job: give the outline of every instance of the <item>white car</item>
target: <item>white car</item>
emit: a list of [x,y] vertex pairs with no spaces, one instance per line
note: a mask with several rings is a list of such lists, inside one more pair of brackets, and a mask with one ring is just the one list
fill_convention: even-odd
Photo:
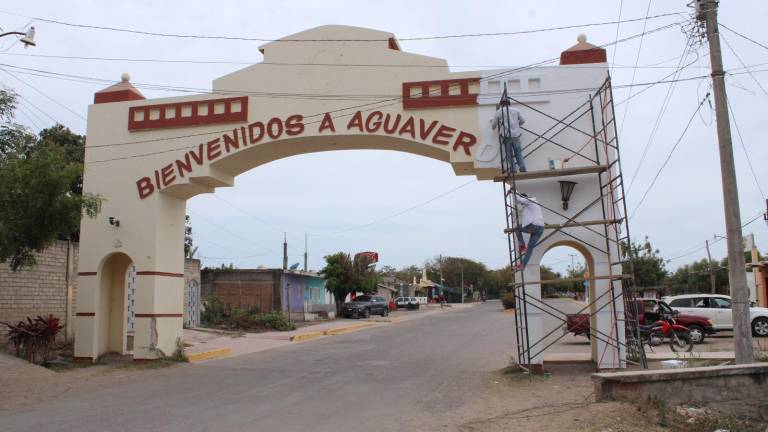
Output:
[[[672,308],[681,312],[705,316],[711,320],[716,330],[733,330],[733,322],[730,296],[715,294],[687,294],[683,295],[664,297],[661,299],[669,304]],[[750,319],[753,336],[768,337],[768,308],[756,307],[750,307]]]
[[416,297],[399,297],[395,299],[395,303],[398,308],[419,309],[420,304]]

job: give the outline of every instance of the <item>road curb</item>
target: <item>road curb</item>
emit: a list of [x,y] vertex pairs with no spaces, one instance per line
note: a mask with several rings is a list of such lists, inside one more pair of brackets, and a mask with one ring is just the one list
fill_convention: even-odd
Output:
[[513,308],[509,308],[511,309],[504,309],[502,312],[502,313],[507,314],[513,314],[515,313],[515,309]]
[[291,336],[289,340],[292,342],[300,342],[309,340],[324,336],[326,334],[323,332],[310,332],[301,334]]
[[324,335],[328,336],[332,335],[336,335],[356,331],[364,328],[371,327],[375,325],[375,323],[365,323],[363,324],[357,324],[349,326],[336,328],[327,330],[324,331]]
[[190,363],[194,363],[202,361],[225,357],[230,356],[232,352],[231,348],[227,347],[193,354],[188,354],[187,358]]

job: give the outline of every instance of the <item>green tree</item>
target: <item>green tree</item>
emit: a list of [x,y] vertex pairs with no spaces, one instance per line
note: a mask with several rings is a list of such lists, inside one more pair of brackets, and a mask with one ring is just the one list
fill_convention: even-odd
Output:
[[78,230],[82,213],[91,218],[98,214],[102,198],[91,195],[84,196],[73,190],[84,172],[82,162],[69,161],[65,148],[57,143],[52,137],[54,133],[40,133],[47,138],[37,138],[21,126],[12,122],[16,101],[14,93],[4,90],[0,91],[0,115],[0,185],[0,262],[9,262],[13,271],[36,265],[34,253],[43,251],[58,238],[69,238]]
[[660,255],[659,250],[653,248],[647,236],[646,236],[642,242],[632,244],[631,249],[622,244],[623,251],[629,255],[629,262],[622,263],[623,274],[631,274],[634,267],[634,285],[640,287],[650,287],[663,285],[668,276],[668,272],[665,267],[665,261]]
[[346,296],[356,288],[353,272],[353,263],[349,253],[339,252],[325,257],[326,265],[320,272],[324,277],[326,289],[333,295],[336,304],[337,314],[340,315],[342,306]]
[[326,265],[320,272],[324,277],[326,284],[326,288],[334,297],[337,310],[337,314],[341,314],[341,308],[347,295],[354,291],[362,291],[367,293],[375,292],[380,276],[375,270],[373,265],[366,256],[359,255],[353,259],[348,253],[339,252],[325,257]]
[[185,258],[194,258],[194,256],[197,252],[197,248],[194,245],[192,234],[192,227],[189,215],[185,215],[185,223],[184,246],[184,250]]

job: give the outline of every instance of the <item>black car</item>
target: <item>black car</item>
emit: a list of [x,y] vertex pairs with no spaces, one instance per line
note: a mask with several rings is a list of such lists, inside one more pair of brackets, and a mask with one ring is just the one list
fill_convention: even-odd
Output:
[[342,315],[344,318],[357,317],[367,318],[371,315],[376,315],[387,316],[389,313],[388,303],[384,297],[368,295],[362,295],[349,302],[345,302],[342,307]]

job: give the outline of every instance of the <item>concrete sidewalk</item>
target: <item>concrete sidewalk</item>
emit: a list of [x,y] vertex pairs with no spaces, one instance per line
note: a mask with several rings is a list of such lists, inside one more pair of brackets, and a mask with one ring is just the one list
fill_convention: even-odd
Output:
[[187,347],[186,354],[190,361],[195,363],[203,361],[258,352],[294,343],[304,342],[313,339],[332,336],[380,326],[396,324],[426,317],[431,315],[464,309],[475,305],[471,303],[464,304],[453,304],[449,307],[442,309],[437,305],[428,305],[424,311],[398,311],[391,313],[389,317],[374,317],[356,320],[342,319],[309,325],[292,331],[284,332],[245,333],[239,332],[225,332],[201,328],[184,330],[184,342],[192,346]]

